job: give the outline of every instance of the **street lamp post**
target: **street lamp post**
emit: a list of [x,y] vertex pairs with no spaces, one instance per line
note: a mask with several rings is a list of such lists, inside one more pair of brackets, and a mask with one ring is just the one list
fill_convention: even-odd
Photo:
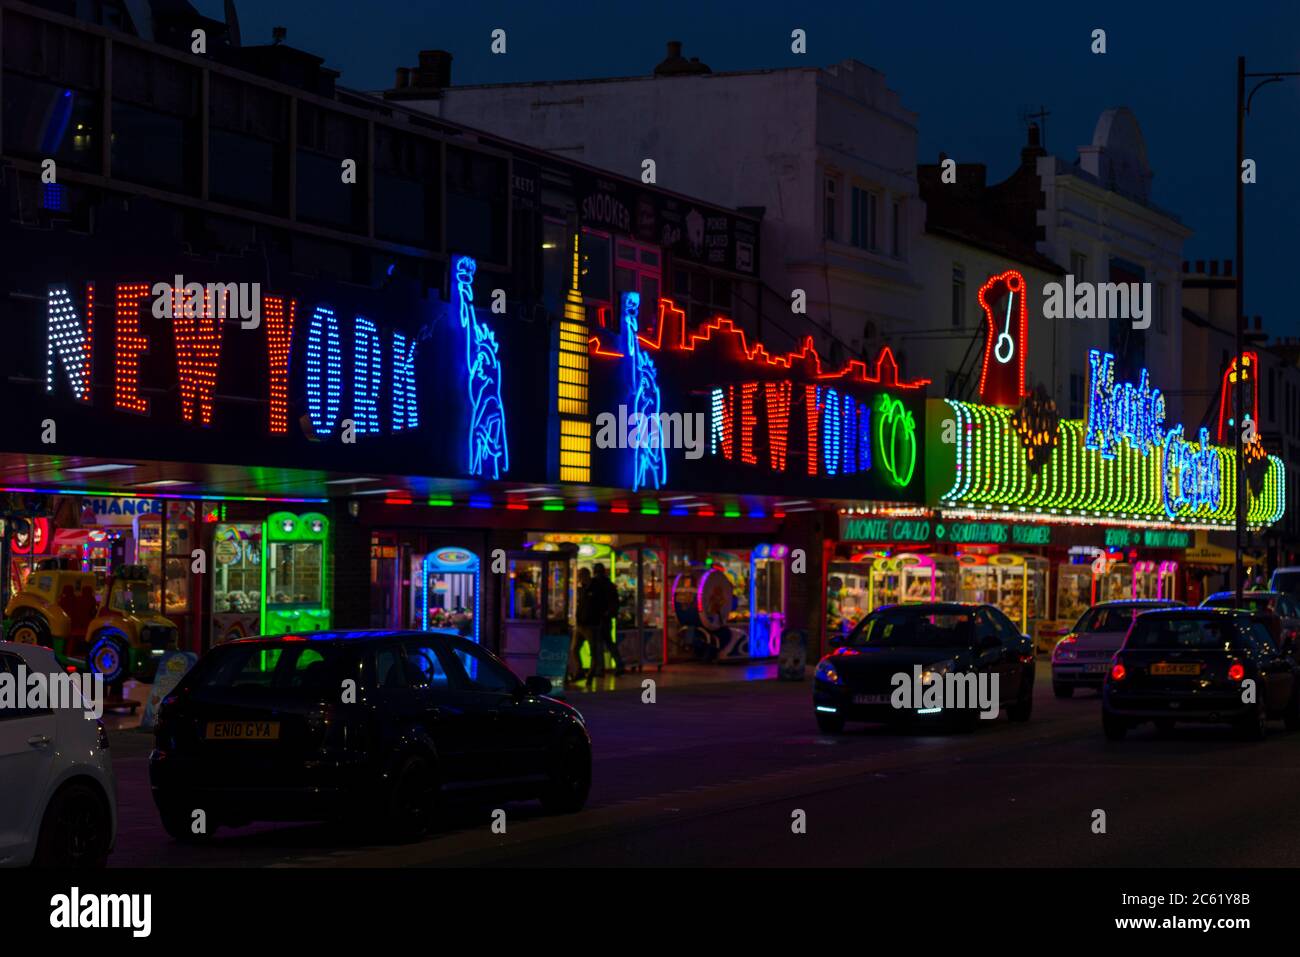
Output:
[[[1235,458],[1235,518],[1236,554],[1235,585],[1237,606],[1241,605],[1244,588],[1244,564],[1243,553],[1247,523],[1246,478],[1243,452],[1242,429],[1245,408],[1243,395],[1246,324],[1244,301],[1244,184],[1241,171],[1245,160],[1244,136],[1246,119],[1254,95],[1261,87],[1287,78],[1300,76],[1300,72],[1277,71],[1248,73],[1244,56],[1239,56],[1237,66],[1236,165],[1236,222],[1235,253],[1237,266],[1236,287],[1236,308],[1235,413],[1233,417]],[[1246,94],[1246,80],[1256,78],[1261,80]],[[1251,374],[1259,375],[1256,368]]]

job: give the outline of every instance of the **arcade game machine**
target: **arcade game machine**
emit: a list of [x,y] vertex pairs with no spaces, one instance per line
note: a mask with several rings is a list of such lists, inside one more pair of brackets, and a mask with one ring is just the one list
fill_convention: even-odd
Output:
[[786,622],[787,566],[788,546],[759,544],[751,551],[750,586],[750,613],[749,658],[773,657],[780,654],[781,639]]
[[113,528],[86,527],[82,528],[59,529],[54,532],[53,554],[57,557],[70,559],[75,562],[81,571],[94,573],[96,582],[96,598],[102,602],[106,586],[112,569],[126,563],[126,541],[121,530]]
[[896,558],[899,568],[899,587],[902,603],[945,602],[957,600],[958,582],[958,567],[956,559],[946,555],[903,554]]
[[1122,560],[1122,555],[1110,554],[1093,564],[1093,604],[1111,601],[1127,600],[1133,598],[1133,568],[1129,563]]
[[151,605],[177,626],[181,648],[190,647],[185,643],[192,638],[192,618],[195,613],[194,584],[191,568],[194,540],[194,503],[168,500],[163,503],[164,513],[137,514],[133,520],[136,554],[135,563],[147,567],[149,586],[152,592]]
[[[603,542],[580,542],[558,541],[553,539],[534,544],[533,552],[554,554],[562,551],[571,558],[570,572],[567,578],[569,627],[571,635],[576,625],[578,572],[585,567],[595,578],[595,565],[604,564],[607,574],[614,576],[615,553],[611,545]],[[618,640],[618,630],[623,627],[621,623],[629,612],[623,589],[614,578],[619,594],[619,610],[607,639],[611,643]],[[591,649],[585,641],[578,652],[580,666],[585,671],[591,671]],[[606,650],[605,671],[611,674],[615,669],[614,657]]]
[[655,665],[660,671],[666,658],[666,637],[664,607],[665,552],[656,546],[637,544],[617,548],[614,553],[612,574],[619,593],[619,614],[616,623],[616,637],[619,654],[625,668],[643,670],[646,665]]
[[1043,557],[1000,553],[988,556],[986,564],[978,567],[985,569],[985,596],[982,600],[998,608],[1026,635],[1034,636],[1039,622],[1047,618],[1046,598],[1047,594],[1047,561]]
[[321,513],[296,514],[278,511],[268,516],[263,529],[263,540],[266,556],[261,565],[261,613],[263,634],[273,635],[329,629],[331,617],[331,598],[327,570],[327,546],[329,535],[329,519]]
[[902,600],[901,566],[897,557],[879,556],[872,561],[868,581],[868,594],[867,609],[868,613],[884,605],[900,604]]
[[836,560],[828,563],[827,573],[826,624],[826,639],[835,636],[845,637],[869,611],[868,602],[871,566],[875,558],[882,557],[882,552],[858,552],[851,555],[848,560]]
[[217,523],[213,529],[211,574],[213,585],[210,640],[212,647],[233,639],[262,634],[261,601],[263,553],[262,524],[253,523]]
[[1158,561],[1152,560],[1139,560],[1133,564],[1133,599],[1162,599],[1171,600],[1175,598],[1176,580],[1178,565],[1177,561],[1167,560]]
[[570,572],[577,548],[564,542],[553,549],[530,549],[507,553],[507,574],[503,579],[502,613],[503,617],[501,656],[509,667],[520,677],[539,675],[550,678],[558,690],[562,689],[572,638]]
[[711,663],[726,654],[737,658],[748,636],[747,632],[733,628],[730,623],[737,601],[731,578],[715,565],[689,566],[677,572],[672,585],[674,616],[678,624],[678,647],[691,649],[695,658]]
[[421,630],[449,630],[476,643],[480,642],[481,588],[480,561],[478,555],[467,549],[456,547],[444,547],[412,559],[412,623]]
[[712,550],[706,555],[705,566],[718,570],[728,578],[732,588],[734,603],[726,623],[734,638],[718,657],[721,661],[731,659],[740,660],[748,657],[746,647],[750,631],[750,578],[752,567],[749,551],[734,551]]

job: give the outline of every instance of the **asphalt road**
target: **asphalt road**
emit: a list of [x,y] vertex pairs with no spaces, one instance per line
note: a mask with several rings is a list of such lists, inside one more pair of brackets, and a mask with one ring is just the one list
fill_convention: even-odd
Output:
[[[121,731],[112,738],[119,784],[119,839],[111,866],[349,866],[546,865],[745,866],[784,865],[900,866],[1296,866],[1300,860],[1294,809],[1300,789],[1300,736],[1271,723],[1269,739],[1259,745],[1235,741],[1227,729],[1189,726],[1163,736],[1147,725],[1119,743],[1106,742],[1100,730],[1100,700],[1089,692],[1064,701],[1052,697],[1046,663],[1040,661],[1034,715],[1027,724],[985,720],[973,734],[905,733],[853,725],[841,737],[819,735],[810,708],[810,685],[766,681],[660,689],[656,704],[644,704],[636,691],[584,696],[576,701],[588,721],[595,747],[594,783],[588,808],[577,816],[547,817],[531,802],[506,806],[506,834],[492,833],[490,807],[465,809],[423,842],[401,846],[364,845],[345,831],[321,825],[263,825],[220,831],[208,847],[177,846],[161,830],[147,789],[147,735]],[[1097,810],[1105,813],[1105,833],[1094,833]],[[805,833],[793,832],[796,814],[803,811]]]

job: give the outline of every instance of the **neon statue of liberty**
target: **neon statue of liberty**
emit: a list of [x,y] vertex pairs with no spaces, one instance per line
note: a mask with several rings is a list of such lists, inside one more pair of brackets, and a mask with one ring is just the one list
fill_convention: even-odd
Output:
[[641,348],[638,337],[639,292],[623,293],[622,304],[623,322],[628,338],[627,356],[632,361],[633,384],[632,407],[629,414],[629,421],[636,421],[635,442],[628,442],[633,446],[634,464],[633,492],[652,483],[655,489],[663,488],[667,481],[667,463],[660,407],[661,398],[657,380],[657,369],[653,361]]
[[474,311],[472,282],[476,271],[476,262],[472,257],[462,256],[452,260],[461,327],[466,331],[466,364],[471,414],[468,440],[469,472],[474,475],[497,479],[509,469],[508,441],[504,408],[501,397],[501,368],[498,354],[499,346],[492,330],[477,318]]

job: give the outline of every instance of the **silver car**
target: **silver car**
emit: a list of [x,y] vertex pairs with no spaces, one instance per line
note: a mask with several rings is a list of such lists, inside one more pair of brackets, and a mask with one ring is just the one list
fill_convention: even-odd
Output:
[[1152,610],[1185,607],[1185,603],[1166,599],[1134,599],[1105,602],[1092,606],[1058,642],[1052,651],[1052,683],[1055,697],[1070,698],[1076,687],[1101,688],[1112,658],[1121,647],[1137,614]]

